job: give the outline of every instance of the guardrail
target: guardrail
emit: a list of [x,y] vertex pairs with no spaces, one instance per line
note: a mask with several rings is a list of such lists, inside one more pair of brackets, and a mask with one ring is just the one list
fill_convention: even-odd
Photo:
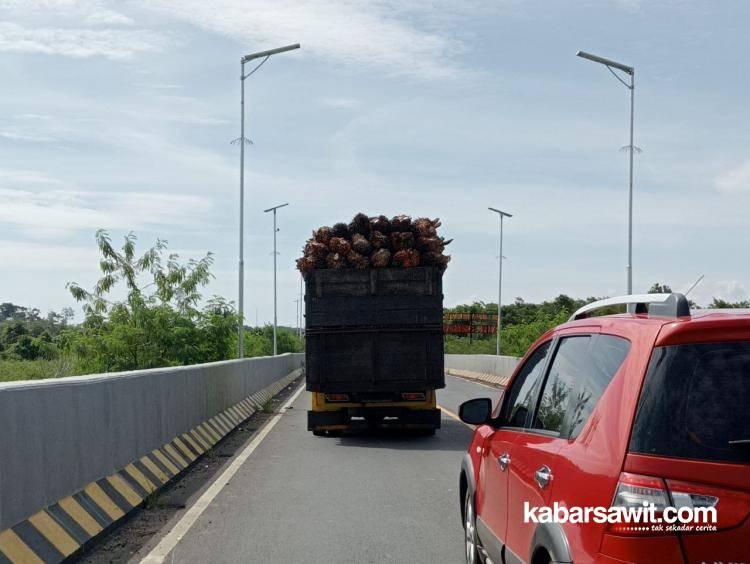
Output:
[[445,354],[445,370],[447,374],[453,375],[476,380],[495,386],[501,387],[505,386],[520,360],[518,357],[489,355],[475,355]]
[[301,373],[304,354],[287,354],[278,356],[229,361],[190,366],[0,384],[0,561],[25,562],[58,562],[79,549],[82,545],[141,503],[144,498],[174,477]]

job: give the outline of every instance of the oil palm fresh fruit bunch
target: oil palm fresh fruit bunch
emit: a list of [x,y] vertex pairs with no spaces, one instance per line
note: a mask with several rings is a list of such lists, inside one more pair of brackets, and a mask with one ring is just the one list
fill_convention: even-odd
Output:
[[369,241],[373,249],[384,249],[389,247],[390,243],[389,237],[379,230],[375,230],[371,232]]
[[421,254],[421,266],[434,266],[439,267],[442,271],[446,268],[451,259],[450,255],[446,255],[430,251]]
[[390,238],[391,246],[394,251],[397,251],[413,247],[415,242],[414,235],[411,231],[395,231],[391,233]]
[[370,221],[371,231],[377,231],[383,234],[389,234],[391,230],[391,224],[389,219],[385,215],[382,215],[371,218]]
[[354,217],[348,226],[348,230],[352,235],[357,234],[365,235],[369,234],[371,230],[370,219],[368,216],[362,213],[357,213]]
[[391,218],[382,215],[370,217],[359,212],[347,223],[339,222],[330,227],[324,226],[313,231],[311,238],[307,240],[303,250],[303,256],[296,261],[296,266],[305,277],[316,269],[338,269],[347,268],[364,270],[371,268],[433,266],[445,270],[451,257],[444,254],[445,248],[452,240],[447,240],[439,235],[440,220],[421,217],[413,220],[409,215],[397,215]]
[[346,256],[351,250],[351,243],[344,238],[340,237],[332,237],[328,246],[329,252],[341,254],[342,256]]
[[442,253],[446,245],[450,244],[453,239],[445,240],[441,237],[418,237],[416,243],[416,248],[423,252],[429,252]]
[[372,250],[372,246],[370,242],[363,234],[355,233],[352,237],[351,245],[353,250],[362,255],[369,255]]
[[327,268],[332,269],[340,269],[346,267],[346,262],[343,254],[332,252],[327,255],[326,260],[326,264]]
[[332,236],[333,236],[331,228],[327,226],[323,226],[313,232],[313,239],[318,242],[324,245],[328,245]]
[[347,254],[346,258],[349,265],[356,269],[360,270],[364,270],[368,268],[370,263],[370,259],[366,256],[365,256],[353,250]]
[[402,231],[402,232],[411,230],[411,217],[407,215],[397,215],[392,218],[390,222],[391,226],[391,230],[395,232]]
[[391,252],[387,249],[380,249],[373,252],[370,258],[370,263],[373,268],[384,268],[390,265],[391,259]]
[[303,253],[305,257],[312,259],[316,263],[321,260],[325,259],[329,251],[328,247],[327,245],[317,241],[314,239],[310,239],[306,244]]
[[419,218],[413,221],[412,226],[413,230],[418,237],[429,238],[437,236],[437,229],[440,225],[440,220],[438,219],[432,220],[428,218]]
[[332,228],[332,236],[342,238],[349,238],[350,234],[347,223],[339,222],[334,224]]
[[395,266],[400,266],[406,268],[410,268],[419,266],[421,256],[418,250],[412,248],[408,248],[397,251],[393,256],[393,262]]
[[319,267],[315,261],[308,257],[302,257],[298,259],[297,258],[296,263],[297,269],[302,273],[303,277],[307,277],[308,274],[315,270]]

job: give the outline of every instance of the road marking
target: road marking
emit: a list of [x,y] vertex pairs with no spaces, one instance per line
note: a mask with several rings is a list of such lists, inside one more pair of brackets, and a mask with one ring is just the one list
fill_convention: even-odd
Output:
[[273,416],[244,449],[186,512],[176,524],[149,554],[141,560],[141,564],[158,564],[163,563],[169,554],[187,533],[201,515],[233,477],[278,422],[289,407],[305,389],[305,385],[300,385],[296,392],[290,397],[277,414]]
[[456,414],[439,404],[437,404],[437,407],[447,415],[451,418],[461,423],[469,428],[473,430],[475,427],[462,421]]

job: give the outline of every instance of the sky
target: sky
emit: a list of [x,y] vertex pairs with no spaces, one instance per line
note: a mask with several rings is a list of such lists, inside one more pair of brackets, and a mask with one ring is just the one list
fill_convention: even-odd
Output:
[[356,213],[439,217],[453,258],[443,280],[446,304],[497,300],[498,221],[488,205],[514,214],[504,224],[503,302],[548,300],[563,292],[574,297],[623,295],[626,291],[628,154],[629,92],[604,67],[574,56],[579,48],[635,66],[635,167],[633,291],[645,291],[657,280],[681,291],[705,275],[690,297],[702,305],[717,297],[733,300],[750,297],[747,225],[750,200],[749,3],[718,0],[587,0],[560,2],[533,0],[224,0],[212,1],[0,0],[0,300],[48,311],[76,305],[64,287],[68,281],[91,287],[99,274],[94,232],[104,227],[116,242],[133,230],[143,251],[159,237],[184,259],[215,253],[214,279],[206,292],[237,300],[239,148],[229,142],[239,136],[240,56],[299,41],[302,49],[273,57],[246,81],[246,134],[254,143],[246,150],[245,313],[250,323],[269,323],[273,317],[272,218],[261,210],[288,201],[278,214],[278,322],[295,326],[299,278],[293,264],[312,228],[350,219]]

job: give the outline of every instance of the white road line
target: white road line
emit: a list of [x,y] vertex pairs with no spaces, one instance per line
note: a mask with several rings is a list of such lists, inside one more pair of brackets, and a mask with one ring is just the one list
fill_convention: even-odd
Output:
[[297,391],[291,396],[281,409],[258,433],[255,437],[189,509],[172,529],[147,556],[141,560],[141,564],[152,564],[163,563],[169,554],[187,533],[201,515],[259,445],[281,418],[283,414],[304,390],[305,386],[301,384]]
[[454,413],[443,406],[437,403],[437,406],[444,414],[457,421],[461,423],[471,429],[475,429],[475,426],[464,422],[459,418],[459,416]]

